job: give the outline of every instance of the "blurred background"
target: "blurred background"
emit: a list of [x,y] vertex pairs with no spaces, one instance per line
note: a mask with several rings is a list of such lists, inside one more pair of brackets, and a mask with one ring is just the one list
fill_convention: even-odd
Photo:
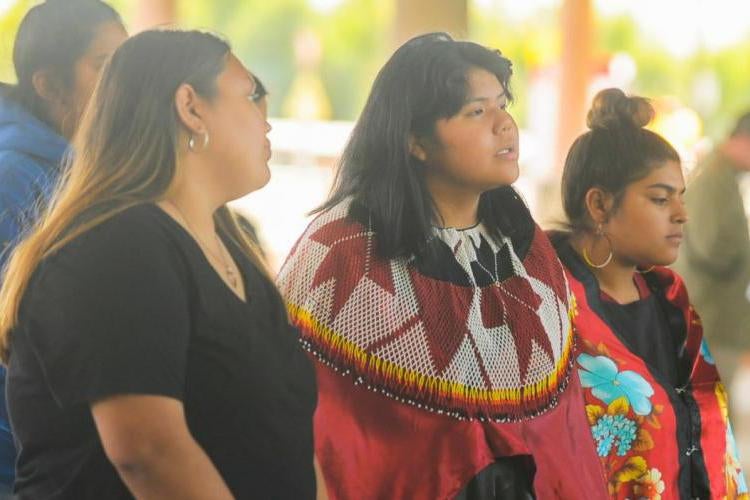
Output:
[[[545,224],[559,219],[559,174],[567,147],[583,129],[585,112],[595,92],[611,85],[652,98],[659,113],[652,127],[670,140],[680,150],[687,170],[727,132],[740,112],[750,107],[750,4],[745,0],[390,0],[113,0],[132,34],[153,25],[170,24],[208,29],[228,38],[236,53],[270,90],[271,140],[274,148],[272,181],[266,188],[235,203],[236,207],[257,224],[259,234],[274,267],[278,266],[307,223],[307,213],[326,197],[337,158],[363,105],[376,72],[399,44],[418,32],[441,30],[499,49],[514,62],[513,91],[517,98],[510,110],[521,128],[521,177],[517,185],[537,217]],[[13,81],[11,54],[17,24],[33,2],[29,0],[0,0],[0,80]]]

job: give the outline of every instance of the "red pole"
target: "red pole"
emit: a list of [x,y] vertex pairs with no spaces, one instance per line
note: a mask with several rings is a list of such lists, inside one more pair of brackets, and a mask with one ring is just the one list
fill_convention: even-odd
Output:
[[562,34],[560,101],[558,108],[558,122],[556,152],[556,168],[560,173],[567,151],[575,138],[584,130],[587,107],[587,93],[591,75],[592,48],[594,24],[591,0],[563,0],[561,16]]

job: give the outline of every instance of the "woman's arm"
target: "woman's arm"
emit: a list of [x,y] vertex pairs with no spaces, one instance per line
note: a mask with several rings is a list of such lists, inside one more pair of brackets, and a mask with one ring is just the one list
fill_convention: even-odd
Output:
[[98,401],[91,406],[92,412],[105,453],[135,497],[139,499],[202,499],[221,500],[233,498],[227,486],[211,461],[189,432],[185,418],[182,402],[168,397],[141,395],[119,395]]

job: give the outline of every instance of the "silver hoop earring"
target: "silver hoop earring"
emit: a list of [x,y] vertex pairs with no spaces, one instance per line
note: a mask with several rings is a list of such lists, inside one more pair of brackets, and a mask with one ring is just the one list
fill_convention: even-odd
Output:
[[[201,135],[203,135],[203,141],[201,149],[201,151],[205,150],[209,143],[209,136],[208,131]],[[188,146],[189,150],[193,152],[197,152],[195,148],[195,140],[193,135],[191,135],[188,142]]]

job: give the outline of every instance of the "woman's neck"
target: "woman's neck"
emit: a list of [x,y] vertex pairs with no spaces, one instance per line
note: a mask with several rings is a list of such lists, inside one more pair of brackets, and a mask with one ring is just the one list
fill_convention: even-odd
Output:
[[204,241],[212,241],[216,230],[213,216],[217,209],[221,206],[221,202],[214,201],[211,191],[205,182],[203,182],[194,175],[190,175],[191,171],[201,171],[197,168],[193,169],[189,166],[182,165],[178,169],[179,174],[174,180],[172,185],[162,199],[167,203],[160,202],[159,205],[172,215],[175,210],[179,219],[185,219],[180,222],[188,223],[191,232],[195,233],[198,238]]
[[429,190],[438,213],[438,217],[437,225],[444,227],[449,227],[461,229],[475,226],[479,221],[479,215],[478,211],[480,195],[475,192],[471,192],[451,186],[437,183],[427,182]]
[[[625,263],[614,254],[610,262],[601,268],[593,267],[585,263],[597,279],[600,289],[619,303],[624,304],[630,303],[640,299],[639,291],[633,279],[636,268],[635,264]],[[596,236],[587,233],[574,235],[570,238],[570,243],[574,250],[586,261],[584,254],[584,249],[589,260],[595,264],[605,263],[608,258],[609,252],[613,250],[606,244],[600,244]]]

